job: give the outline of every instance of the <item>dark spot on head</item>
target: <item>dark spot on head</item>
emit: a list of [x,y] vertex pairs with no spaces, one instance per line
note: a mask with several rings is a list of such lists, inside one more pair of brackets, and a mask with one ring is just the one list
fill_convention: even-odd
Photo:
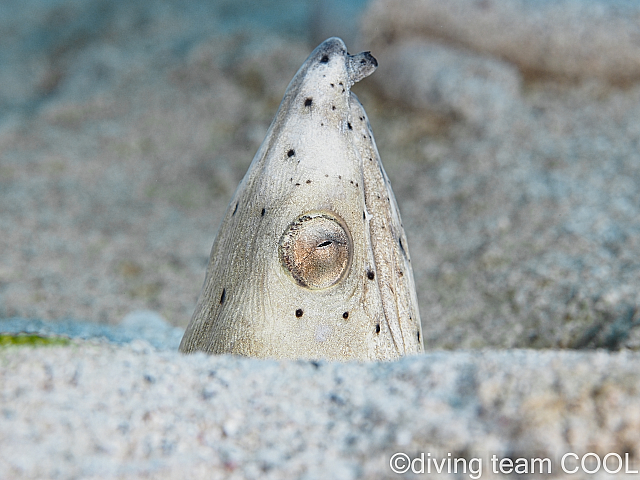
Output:
[[233,217],[237,211],[238,207],[238,203],[236,203],[234,210],[232,214]]
[[328,178],[329,175],[328,174],[324,174],[326,175],[324,176]]
[[307,182],[305,183],[310,184],[311,182],[311,180],[309,179],[305,181]]
[[362,135],[364,136],[362,137],[366,139],[367,138],[366,135]]
[[379,194],[377,194],[377,198],[380,199],[381,198]]
[[381,330],[380,324],[378,324],[380,323],[376,324],[376,334],[379,334]]
[[308,97],[310,98],[306,98],[304,104],[305,107],[310,107],[312,104],[312,98]]
[[343,83],[341,82],[338,83],[340,84],[338,85],[343,86]]
[[333,89],[335,86],[333,83],[330,83],[330,85]]
[[301,309],[297,309],[295,312],[296,317],[298,317],[299,318],[303,316],[303,310]]
[[341,179],[342,178],[341,175],[338,175],[338,178]]
[[403,275],[403,271],[399,270],[398,272],[398,276],[401,277],[403,277],[404,273]]
[[364,117],[359,117],[360,121],[363,121],[364,119]]
[[223,289],[220,300],[220,304],[223,304],[225,300],[226,293],[226,289],[223,288]]
[[357,182],[356,181],[355,185],[357,188],[359,186]]
[[300,186],[300,183],[296,183],[295,186]]
[[321,122],[320,126],[324,126],[324,124],[325,123]]
[[320,61],[320,63],[328,63],[329,59],[328,55],[323,55],[323,56]]
[[354,183],[353,180],[350,180],[350,184],[353,184]]
[[373,280],[375,278],[375,274],[371,269],[367,270],[367,277],[369,280]]
[[351,124],[349,121],[347,124],[349,130],[352,130],[353,129]]
[[372,161],[373,160],[370,156],[369,160]]
[[332,110],[336,110],[336,107],[334,106],[332,106]]
[[261,212],[261,216],[264,216],[266,212],[266,210],[264,207]]
[[289,157],[291,157],[295,155],[295,151],[293,149],[289,149],[291,150],[288,150],[287,155]]
[[364,210],[362,216],[364,221],[366,218],[365,211]]
[[342,316],[343,316],[344,319],[348,319],[349,315],[349,312],[347,311],[345,311]]

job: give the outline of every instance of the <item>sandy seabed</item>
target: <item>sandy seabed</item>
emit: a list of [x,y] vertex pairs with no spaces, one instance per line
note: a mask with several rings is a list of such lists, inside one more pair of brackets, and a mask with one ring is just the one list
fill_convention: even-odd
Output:
[[[532,478],[586,478],[565,473],[560,463],[566,453],[629,454],[636,465],[634,446],[639,444],[640,420],[637,409],[640,357],[634,353],[597,353],[520,350],[430,353],[387,363],[284,362],[199,354],[185,356],[173,351],[158,351],[141,339],[125,346],[85,341],[64,347],[10,348],[0,351],[0,392],[2,423],[0,434],[0,475],[4,478],[295,478],[316,479],[397,478],[389,463],[394,454],[401,453],[412,459],[428,455],[441,462],[443,458],[482,459],[482,478],[501,478],[506,468],[494,474],[490,468],[491,458],[549,458],[553,471]],[[454,471],[441,478],[461,478]]]
[[[4,2],[0,8],[0,314],[7,331],[20,321],[36,330],[82,337],[67,347],[1,349],[0,478],[385,478],[395,476],[387,462],[398,451],[466,457],[540,455],[554,459],[554,475],[562,475],[557,458],[568,452],[640,456],[636,402],[640,267],[640,48],[635,41],[640,14],[630,2],[549,2],[511,1],[393,2],[322,2],[322,9],[303,2],[270,1],[255,7],[247,2],[40,1]],[[369,114],[381,155],[399,203],[410,246],[428,355],[391,364],[335,364],[178,355],[174,350],[178,329],[186,327],[203,280],[210,247],[227,204],[261,142],[289,80],[316,43],[333,34],[344,36],[351,51],[370,49],[380,62],[379,70],[354,88]],[[149,309],[159,337],[126,315]],[[579,352],[517,349],[587,349]],[[41,321],[62,324],[64,332]]]

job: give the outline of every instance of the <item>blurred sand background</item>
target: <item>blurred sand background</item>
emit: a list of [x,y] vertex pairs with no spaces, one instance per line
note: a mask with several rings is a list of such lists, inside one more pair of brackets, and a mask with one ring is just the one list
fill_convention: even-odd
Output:
[[[640,454],[640,418],[637,407],[640,336],[640,7],[629,1],[438,0],[339,1],[5,0],[0,7],[0,324],[27,325],[27,319],[62,325],[98,325],[112,341],[129,342],[136,336],[108,333],[130,313],[148,310],[155,333],[163,329],[159,315],[176,328],[186,327],[201,286],[211,245],[229,199],[263,139],[287,85],[310,51],[327,36],[342,35],[352,53],[369,49],[381,64],[377,72],[353,88],[368,112],[381,156],[399,203],[410,247],[427,351],[491,348],[485,353],[436,352],[388,366],[282,363],[158,352],[145,343],[121,347],[105,344],[3,351],[0,453],[0,478],[184,478],[314,478],[396,478],[388,469],[388,456],[399,449],[439,452],[560,455],[573,449]],[[548,348],[623,352],[548,352]],[[163,346],[170,348],[178,330],[170,330]]]
[[186,327],[204,276],[208,254],[227,202],[262,140],[289,80],[314,46],[329,35],[343,35],[351,51],[371,50],[381,63],[377,73],[355,88],[369,113],[378,144],[401,209],[410,242],[427,350],[486,347],[635,348],[640,345],[639,282],[640,60],[638,9],[627,2],[447,2],[346,2],[243,1],[189,2],[165,1],[39,1],[3,2],[0,18],[0,224],[0,318],[71,319],[113,325],[134,309],[153,309],[175,326]]

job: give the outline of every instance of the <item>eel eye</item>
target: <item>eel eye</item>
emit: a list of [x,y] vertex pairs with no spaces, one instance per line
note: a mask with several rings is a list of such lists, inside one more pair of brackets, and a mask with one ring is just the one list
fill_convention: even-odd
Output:
[[280,239],[279,246],[279,252],[281,263],[299,285],[312,289],[324,289],[336,284],[346,273],[350,267],[353,251],[351,238],[343,222],[336,217],[325,212],[303,214],[287,227]]

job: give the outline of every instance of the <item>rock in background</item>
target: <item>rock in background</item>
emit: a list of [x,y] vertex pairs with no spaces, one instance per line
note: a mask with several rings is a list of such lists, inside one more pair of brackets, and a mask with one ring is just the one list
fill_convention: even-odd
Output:
[[445,2],[434,0],[374,0],[369,8],[363,30],[367,39],[391,43],[411,37],[428,37],[478,53],[503,59],[515,65],[526,75],[578,80],[586,78],[598,78],[611,83],[637,82],[640,77],[640,50],[638,43],[640,12],[636,3],[623,0],[598,0],[585,2],[577,0],[453,0]]

